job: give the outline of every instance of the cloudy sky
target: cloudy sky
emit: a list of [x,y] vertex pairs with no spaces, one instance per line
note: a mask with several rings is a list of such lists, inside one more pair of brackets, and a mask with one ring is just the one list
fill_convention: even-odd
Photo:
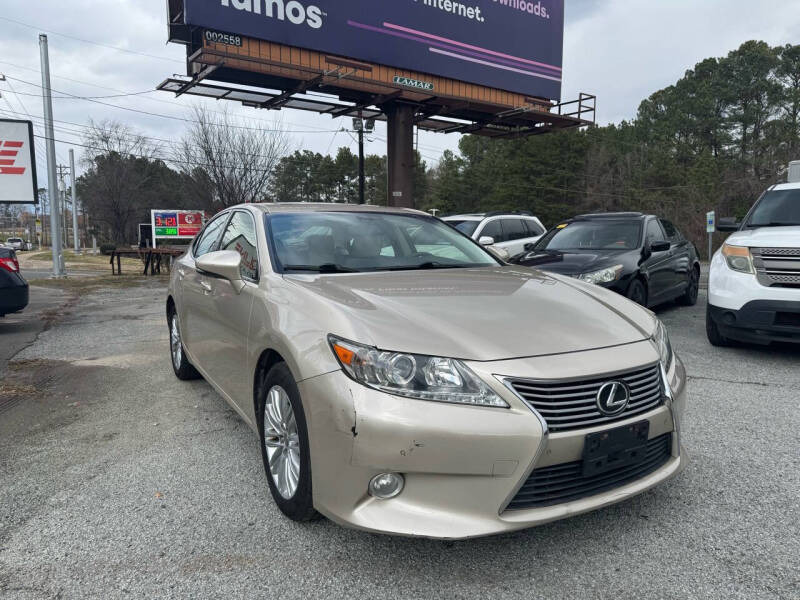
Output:
[[[183,47],[166,44],[166,0],[0,0],[0,72],[7,80],[0,83],[0,116],[23,118],[41,116],[38,32],[49,34],[52,81],[56,96],[71,95],[94,97],[94,101],[62,97],[54,100],[59,162],[66,162],[69,143],[80,143],[82,128],[92,119],[96,121],[111,119],[123,122],[153,138],[170,141],[181,137],[191,104],[204,101],[152,91],[166,76],[184,73],[185,55]],[[574,99],[581,90],[598,95],[598,119],[602,124],[632,118],[640,101],[654,91],[673,82],[702,58],[724,55],[748,39],[762,39],[773,45],[800,42],[800,0],[566,0],[565,63],[564,100]],[[291,133],[293,148],[333,153],[341,145],[357,148],[353,139],[339,128],[351,126],[348,120],[296,111],[266,112],[249,109],[230,103],[231,111],[255,125],[269,127],[275,118]],[[428,163],[434,165],[445,148],[455,149],[459,137],[422,132],[419,149]],[[385,152],[385,130],[380,123],[368,152]],[[44,181],[44,152],[40,150],[40,179]],[[223,108],[214,101],[205,101],[214,111]],[[134,92],[139,95],[111,97]]]

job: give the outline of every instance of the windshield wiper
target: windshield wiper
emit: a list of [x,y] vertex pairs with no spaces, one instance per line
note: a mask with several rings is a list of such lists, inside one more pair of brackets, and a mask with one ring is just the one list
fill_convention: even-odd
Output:
[[386,270],[393,271],[418,270],[450,269],[463,268],[470,268],[475,265],[441,263],[433,261],[429,261],[416,265],[409,265],[394,267],[390,267]]
[[771,221],[773,222],[766,223],[760,224],[762,223],[755,224],[751,223],[747,226],[748,228],[771,227],[796,226],[800,226],[800,222],[789,222]]
[[284,271],[290,271],[313,272],[324,274],[335,273],[356,273],[360,271],[332,263],[326,263],[318,266],[302,265],[290,265],[284,266]]

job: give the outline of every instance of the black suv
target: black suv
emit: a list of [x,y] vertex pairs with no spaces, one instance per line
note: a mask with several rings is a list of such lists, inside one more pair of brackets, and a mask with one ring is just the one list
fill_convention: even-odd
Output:
[[512,263],[570,276],[611,289],[644,306],[653,306],[675,299],[687,305],[694,305],[697,301],[700,273],[700,264],[695,246],[685,238],[672,223],[656,216],[639,213],[602,213],[582,215],[559,224],[535,244],[526,247],[526,252],[511,258]]

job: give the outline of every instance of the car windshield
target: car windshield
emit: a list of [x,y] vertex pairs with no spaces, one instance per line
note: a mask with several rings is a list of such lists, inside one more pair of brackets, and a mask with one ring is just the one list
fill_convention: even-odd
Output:
[[472,236],[475,231],[480,223],[480,221],[476,220],[448,220],[444,222],[446,222],[449,226],[453,227],[468,236]]
[[631,250],[639,247],[641,238],[641,224],[637,221],[575,221],[559,227],[547,233],[536,245],[536,250]]
[[283,271],[333,273],[497,266],[499,262],[478,245],[439,220],[427,217],[400,214],[332,211],[328,212],[293,213],[267,216],[267,224],[279,269]]
[[792,226],[800,226],[800,189],[790,189],[788,190],[774,190],[766,193],[755,207],[747,223],[747,227]]

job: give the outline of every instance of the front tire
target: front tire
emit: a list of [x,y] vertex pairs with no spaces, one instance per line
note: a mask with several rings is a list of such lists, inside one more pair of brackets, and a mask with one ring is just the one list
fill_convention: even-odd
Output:
[[699,289],[700,272],[699,267],[694,267],[688,276],[687,288],[684,294],[679,297],[678,301],[681,305],[688,306],[692,306],[696,305],[698,299]]
[[706,318],[706,331],[709,342],[716,347],[729,347],[734,343],[728,338],[721,334],[717,325],[711,315],[710,305],[707,305]]
[[263,462],[272,497],[282,513],[292,520],[300,522],[313,520],[319,516],[313,505],[310,452],[307,425],[297,385],[286,363],[278,363],[269,370],[258,390],[257,405],[257,415]]
[[645,287],[641,280],[637,278],[632,281],[628,289],[627,298],[640,305],[647,307],[647,292]]
[[175,374],[178,379],[184,381],[195,380],[201,377],[199,373],[189,361],[186,354],[182,339],[179,321],[176,311],[172,310],[169,314],[170,346],[171,360],[172,367]]

